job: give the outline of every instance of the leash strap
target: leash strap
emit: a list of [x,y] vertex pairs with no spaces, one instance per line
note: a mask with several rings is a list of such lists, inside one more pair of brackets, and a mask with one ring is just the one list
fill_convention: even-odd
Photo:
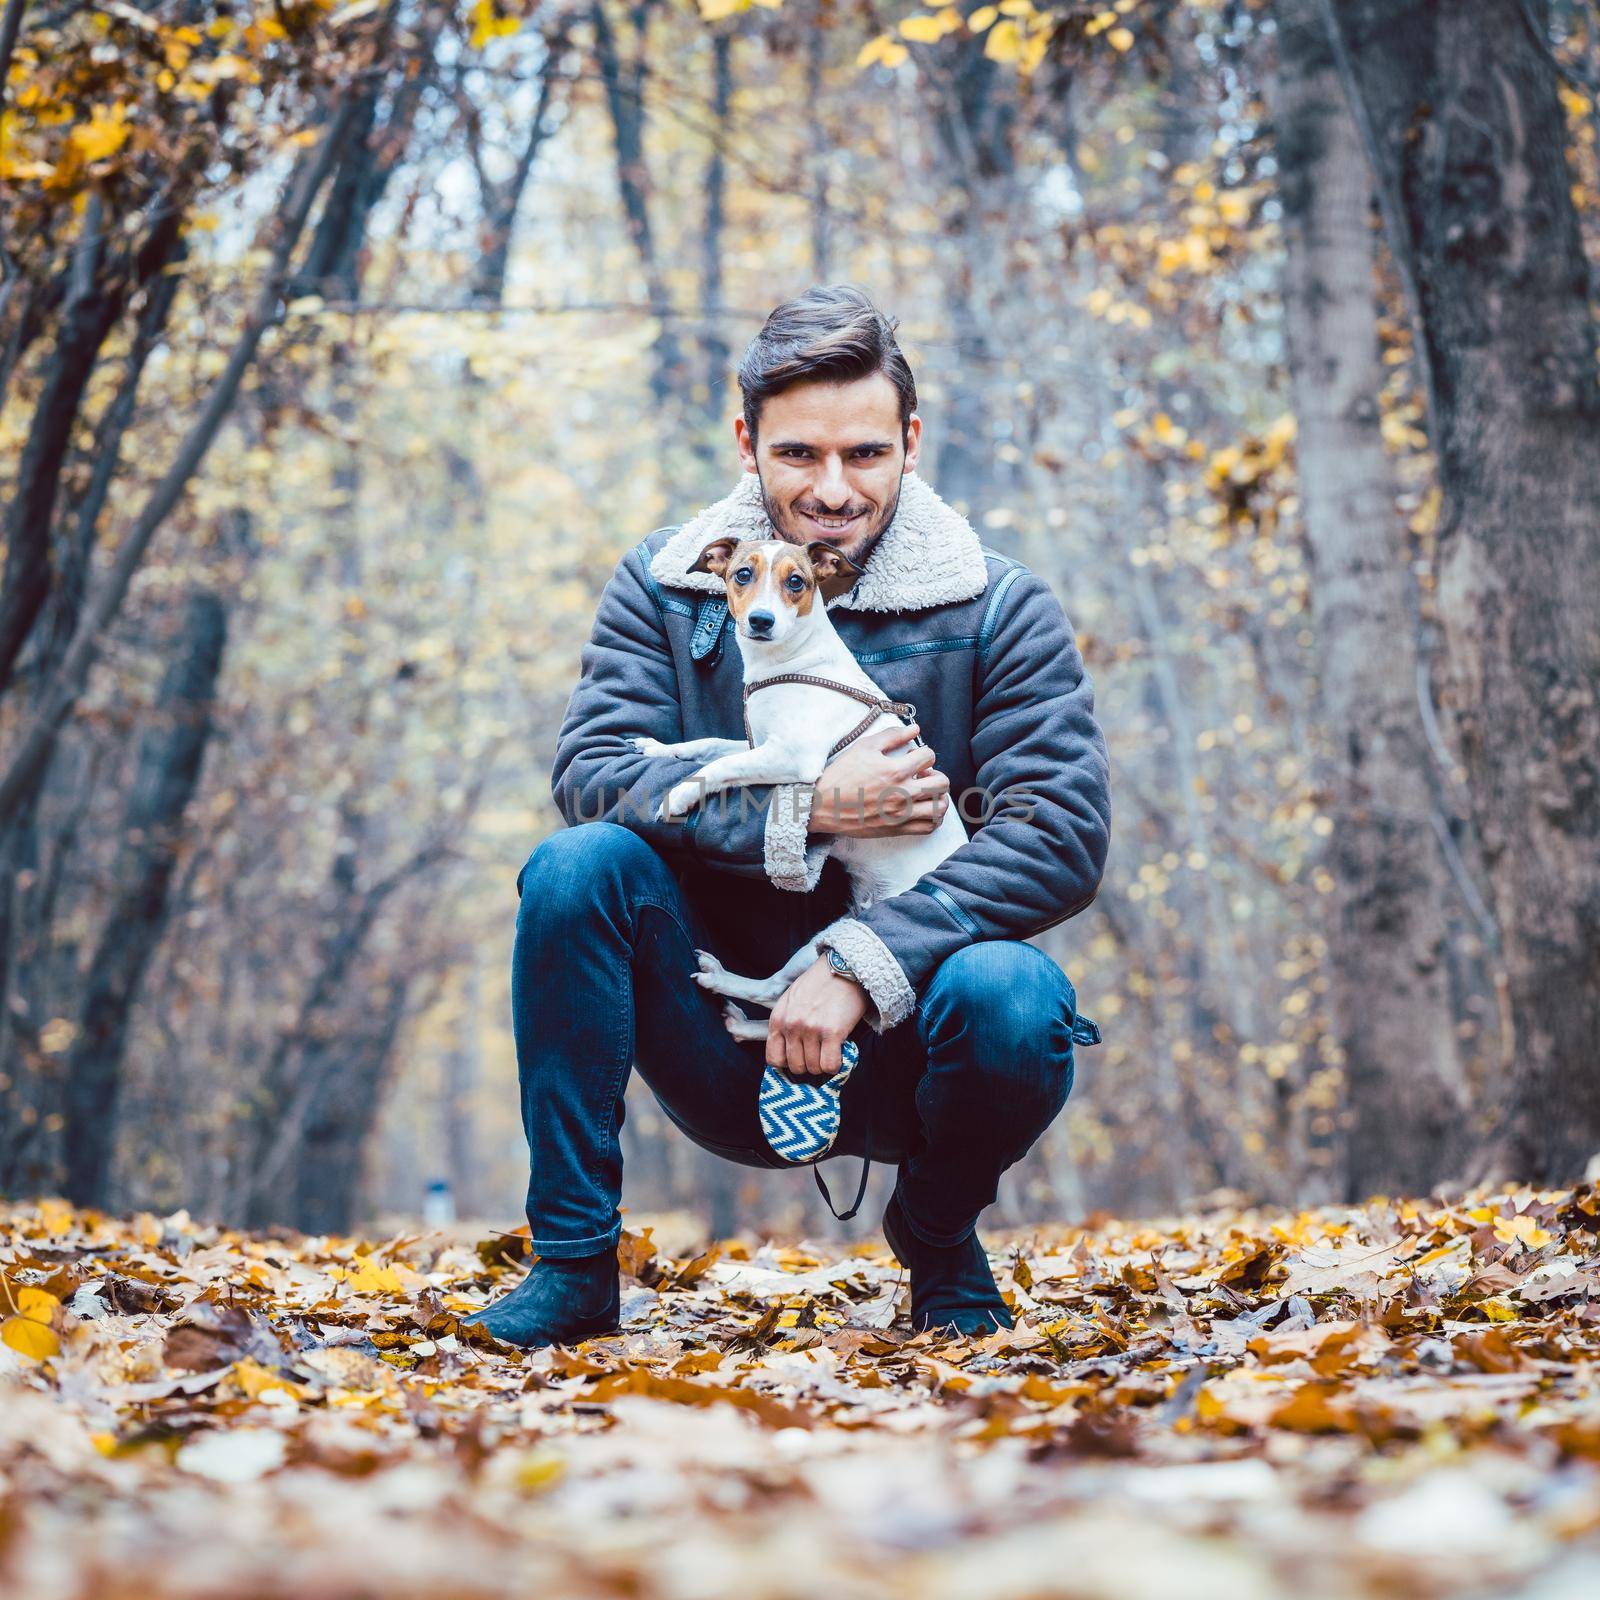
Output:
[[863,734],[882,713],[891,712],[906,722],[915,720],[915,707],[913,703],[892,700],[851,685],[805,673],[784,673],[743,686],[744,735],[747,745],[754,745],[749,719],[748,702],[752,693],[759,689],[784,683],[800,683],[832,689],[856,699],[872,708],[857,725],[831,747],[826,758],[831,761],[834,756]]
[[848,1210],[841,1214],[835,1207],[829,1190],[820,1172],[820,1161],[812,1163],[814,1180],[830,1211],[838,1221],[851,1220],[857,1215],[865,1195],[871,1165],[872,1129],[874,1098],[870,1091],[871,1084],[869,1079],[864,1134],[864,1151],[860,1178],[855,1196]]

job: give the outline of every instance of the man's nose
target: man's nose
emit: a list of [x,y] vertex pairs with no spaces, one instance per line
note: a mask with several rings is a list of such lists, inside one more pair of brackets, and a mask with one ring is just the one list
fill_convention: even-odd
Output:
[[849,501],[851,492],[844,474],[842,460],[837,457],[827,457],[823,462],[820,476],[814,491],[819,501],[830,510],[842,510]]
[[760,609],[749,613],[747,617],[747,624],[751,633],[757,636],[765,636],[770,634],[775,624],[775,619],[772,613]]

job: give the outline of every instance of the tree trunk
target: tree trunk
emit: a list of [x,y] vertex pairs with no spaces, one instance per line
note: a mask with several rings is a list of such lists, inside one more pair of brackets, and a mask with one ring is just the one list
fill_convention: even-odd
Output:
[[1443,493],[1438,601],[1448,652],[1449,689],[1499,923],[1516,1035],[1516,1063],[1495,1156],[1523,1176],[1553,1182],[1575,1177],[1600,1147],[1600,1073],[1594,1069],[1600,1026],[1600,409],[1587,268],[1572,200],[1565,125],[1540,7],[1518,0],[1446,7],[1433,0],[1321,0],[1339,68],[1376,175],[1390,244],[1408,286]]
[[655,244],[650,211],[650,185],[643,144],[645,121],[643,88],[647,73],[647,28],[653,0],[637,0],[632,7],[636,45],[633,62],[624,64],[603,0],[594,0],[590,13],[595,36],[597,58],[614,132],[617,180],[627,229],[643,269],[649,304],[658,324],[651,389],[657,405],[667,405],[682,388],[683,372],[670,295]]
[[1277,0],[1278,63],[1269,79],[1286,247],[1283,295],[1296,416],[1303,519],[1311,555],[1322,717],[1333,759],[1325,780],[1333,829],[1325,862],[1336,886],[1326,897],[1331,1022],[1341,1054],[1347,1102],[1344,1180],[1352,1201],[1378,1190],[1422,1192],[1460,1171],[1469,1132],[1467,1086],[1460,1059],[1446,962],[1445,874],[1433,833],[1428,751],[1417,705],[1415,636],[1404,589],[1406,553],[1380,427],[1381,365],[1370,219],[1372,192],[1356,126],[1342,91],[1317,0]]
[[[713,147],[706,173],[706,208],[703,241],[703,309],[706,320],[702,342],[705,364],[704,416],[713,425],[720,423],[730,392],[728,380],[732,357],[721,320],[725,307],[722,262],[726,177],[725,152],[729,134],[728,121],[732,87],[731,37],[725,29],[713,34]],[[718,439],[712,444],[725,447],[725,441]]]
[[366,1038],[342,1033],[313,1049],[338,1057],[327,1066],[314,1062],[307,1067],[316,1077],[321,1089],[306,1116],[302,1139],[281,1199],[273,1208],[280,1220],[286,1218],[302,1231],[313,1234],[348,1233],[355,1219],[367,1148],[378,1116],[389,1060],[406,1011],[409,984],[403,976],[392,979],[372,1006],[378,1027]]
[[[997,479],[993,349],[989,333],[1004,266],[1004,236],[995,219],[1005,215],[1015,167],[1014,135],[1017,111],[1009,79],[983,51],[983,36],[976,36],[953,55],[950,70],[934,100],[936,131],[947,163],[953,201],[944,226],[954,245],[954,257],[942,281],[945,312],[956,346],[950,365],[944,427],[939,432],[937,486],[941,496],[978,522]],[[1008,536],[990,534],[1003,548]]]
[[159,942],[166,921],[168,893],[187,806],[196,789],[211,726],[210,709],[222,661],[226,635],[226,612],[215,593],[199,589],[189,597],[179,641],[163,679],[156,708],[157,723],[143,737],[125,820],[111,908],[88,975],[79,1030],[68,1059],[65,1140],[68,1197],[79,1205],[106,1205],[117,1116],[117,1100],[128,1022],[148,960]]
[[498,308],[503,305],[516,221],[540,148],[552,130],[549,120],[557,51],[565,42],[559,34],[551,40],[541,71],[539,99],[514,169],[506,180],[497,182],[483,165],[480,134],[475,117],[469,117],[466,127],[468,147],[478,181],[483,219],[483,251],[474,266],[468,298],[473,305]]

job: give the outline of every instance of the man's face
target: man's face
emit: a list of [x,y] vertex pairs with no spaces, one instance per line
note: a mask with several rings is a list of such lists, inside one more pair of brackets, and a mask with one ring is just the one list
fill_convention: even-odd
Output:
[[892,383],[880,372],[847,383],[801,382],[764,401],[756,440],[751,439],[741,415],[734,428],[745,469],[758,474],[769,518],[780,537],[801,546],[821,539],[859,563],[888,524],[897,508],[902,476],[916,466],[920,444],[920,418],[912,414],[903,444],[898,395]]

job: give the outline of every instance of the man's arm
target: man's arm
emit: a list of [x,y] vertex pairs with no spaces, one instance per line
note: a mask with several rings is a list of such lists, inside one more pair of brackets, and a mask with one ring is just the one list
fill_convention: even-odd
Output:
[[551,780],[555,800],[568,824],[605,819],[629,827],[663,853],[687,851],[713,867],[798,887],[807,876],[814,885],[829,845],[806,840],[812,785],[793,783],[749,787],[742,804],[739,792],[712,797],[678,821],[656,821],[656,807],[673,785],[691,777],[700,763],[638,752],[631,740],[641,734],[671,744],[686,738],[666,620],[637,548],[622,557],[602,594],[590,638],[580,657],[580,678],[568,702],[558,736]]
[[820,944],[838,950],[867,988],[876,1014],[867,1018],[880,1033],[910,1016],[917,993],[949,954],[979,939],[1024,939],[1086,908],[1098,891],[1108,851],[1110,827],[1109,772],[1105,741],[1093,711],[1093,689],[1060,603],[1044,580],[1025,570],[1012,580],[990,633],[979,640],[972,748],[978,793],[967,799],[962,811],[974,836],[911,890],[880,902],[858,917],[843,917],[818,934]]

